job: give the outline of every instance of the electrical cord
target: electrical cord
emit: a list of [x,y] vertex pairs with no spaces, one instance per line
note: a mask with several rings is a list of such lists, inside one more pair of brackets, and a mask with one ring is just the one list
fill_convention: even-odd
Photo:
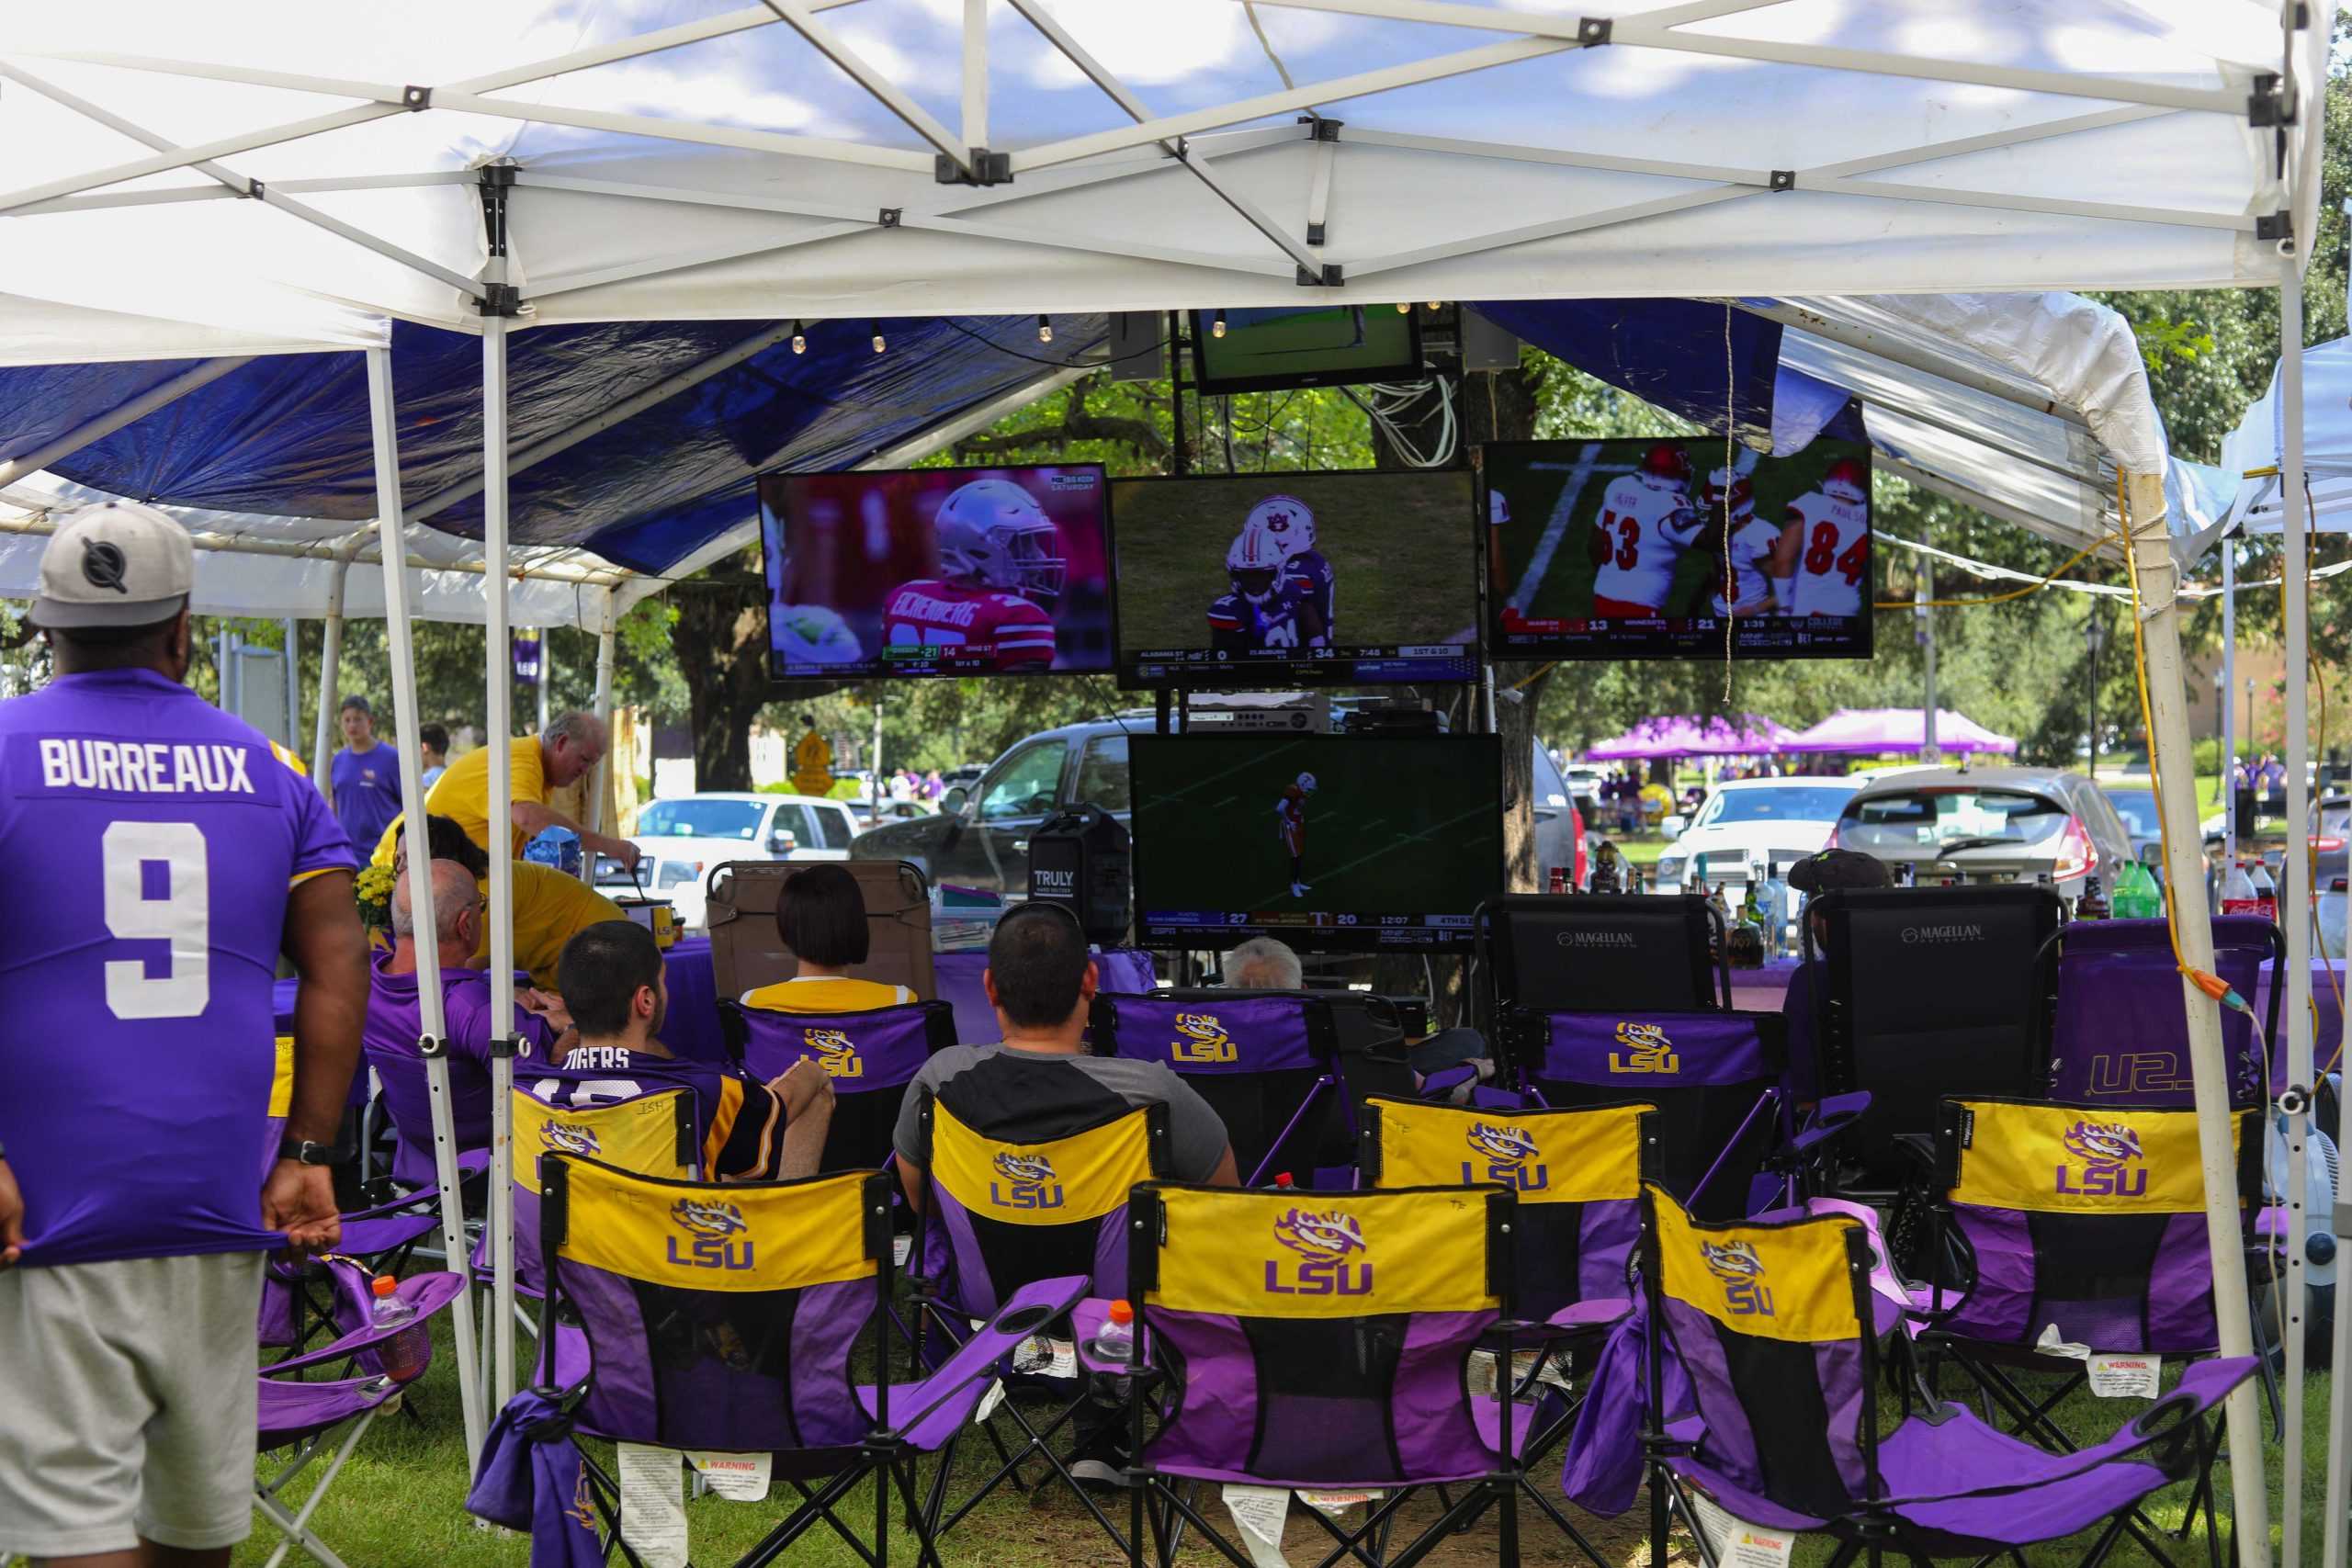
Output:
[[[1109,363],[1107,359],[1057,360],[1033,355],[1009,347],[965,326],[954,317],[940,317],[940,321],[957,333],[997,352],[1017,359],[1058,369],[1097,369],[1106,367]],[[1172,336],[1161,339],[1149,352],[1159,352],[1173,341]]]

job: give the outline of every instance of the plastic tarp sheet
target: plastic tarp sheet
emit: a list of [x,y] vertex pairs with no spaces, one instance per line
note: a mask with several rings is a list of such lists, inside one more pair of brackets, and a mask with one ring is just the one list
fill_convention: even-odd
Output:
[[[2309,525],[2323,532],[2352,532],[2352,338],[2337,338],[2303,350],[2305,471],[2310,493]],[[2284,427],[2278,370],[2275,367],[2267,389],[2224,441],[2221,471],[2234,491],[2231,520],[2234,527],[2247,533],[2276,534],[2284,531],[2280,477],[2256,470],[2278,468],[2283,461]]]
[[[2253,220],[2281,209],[2312,233],[2327,28],[2300,31],[2288,175],[2246,107],[2257,75],[2284,68],[2278,7],[2262,0],[2014,0],[1956,16],[1949,0],[1815,0],[1699,8],[1639,0],[1402,6],[1390,0],[1261,0],[1253,16],[1235,0],[1046,0],[1039,11],[1125,96],[1118,100],[1011,5],[987,7],[985,113],[962,102],[965,8],[947,0],[808,0],[798,24],[721,0],[418,0],[398,6],[248,0],[226,27],[220,8],[163,0],[93,0],[11,15],[0,140],[12,152],[0,208],[60,254],[220,256],[322,298],[458,327],[469,318],[455,277],[479,276],[484,231],[465,173],[492,159],[514,163],[513,271],[537,321],[1025,313],[1297,303],[1302,259],[1344,280],[1323,302],[2240,286],[2272,281],[2277,261]],[[1010,155],[1010,185],[939,185],[934,154],[978,141]],[[367,232],[426,268],[295,217],[288,200]],[[229,188],[152,147],[214,147]],[[1317,186],[1328,191],[1322,243],[1301,254]],[[1579,40],[1585,16],[1611,23],[1605,47]],[[1341,122],[1329,142],[1301,114]],[[235,200],[249,177],[273,195]]]

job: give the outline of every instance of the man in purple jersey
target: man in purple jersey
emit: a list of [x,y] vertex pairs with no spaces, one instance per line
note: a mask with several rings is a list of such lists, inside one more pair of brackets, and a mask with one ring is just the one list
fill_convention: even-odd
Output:
[[[57,677],[40,692],[0,704],[0,854],[38,895],[0,903],[0,1552],[76,1568],[209,1568],[250,1532],[255,1422],[256,1323],[265,1252],[324,1250],[340,1239],[328,1165],[356,1050],[367,977],[346,839],[316,790],[276,759],[262,735],[186,689],[194,557],[185,530],[150,507],[119,502],[78,513],[48,543],[31,620],[47,633]],[[257,1183],[276,1063],[271,985],[281,952],[298,973],[292,1099],[277,1156]]]

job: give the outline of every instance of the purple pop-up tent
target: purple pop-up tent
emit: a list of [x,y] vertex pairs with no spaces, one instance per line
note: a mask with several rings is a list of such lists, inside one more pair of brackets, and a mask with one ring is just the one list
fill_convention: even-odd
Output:
[[[1867,710],[1841,709],[1783,743],[1779,749],[1789,752],[1917,753],[1926,750],[1924,710],[1897,708]],[[1936,720],[1937,749],[1946,753],[2015,753],[2018,740],[1989,731],[1963,715],[1939,708]]]
[[1702,719],[1688,716],[1671,716],[1640,721],[1622,735],[1590,748],[1584,754],[1588,761],[1635,761],[1692,756],[1756,756],[1782,749],[1794,733],[1771,719],[1755,715],[1743,715],[1735,722],[1719,716]]

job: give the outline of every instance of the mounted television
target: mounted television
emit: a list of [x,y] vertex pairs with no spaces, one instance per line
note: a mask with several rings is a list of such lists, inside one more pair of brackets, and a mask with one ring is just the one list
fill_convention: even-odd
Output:
[[767,473],[756,479],[768,592],[771,674],[777,680],[1108,671],[1114,651],[1108,585],[1110,546],[1104,472],[1097,464],[1050,467],[922,469],[820,474]]
[[1184,734],[1130,738],[1134,888],[1139,939],[1146,947],[1226,947],[1251,935],[1273,935],[1302,951],[1468,951],[1476,909],[1503,888],[1500,741],[1495,737],[1429,735],[1316,737]]
[[1733,658],[1868,658],[1871,652],[1871,457],[1867,443],[1823,434],[1787,457],[1765,457],[1741,447],[1726,468],[1722,438],[1576,440],[1488,445],[1483,461],[1489,571],[1489,649],[1497,659],[1724,658],[1727,643]]
[[1119,527],[1117,587],[1121,681],[1127,685],[1238,690],[1303,685],[1466,681],[1476,677],[1478,655],[1475,558],[1465,545],[1465,521],[1474,515],[1474,478],[1465,469],[1391,472],[1295,472],[1114,481],[1109,489]]
[[[1386,305],[1275,308],[1191,312],[1194,367],[1199,391],[1209,394],[1426,378],[1419,328],[1416,316]],[[1215,328],[1219,318],[1226,325],[1221,336]]]

